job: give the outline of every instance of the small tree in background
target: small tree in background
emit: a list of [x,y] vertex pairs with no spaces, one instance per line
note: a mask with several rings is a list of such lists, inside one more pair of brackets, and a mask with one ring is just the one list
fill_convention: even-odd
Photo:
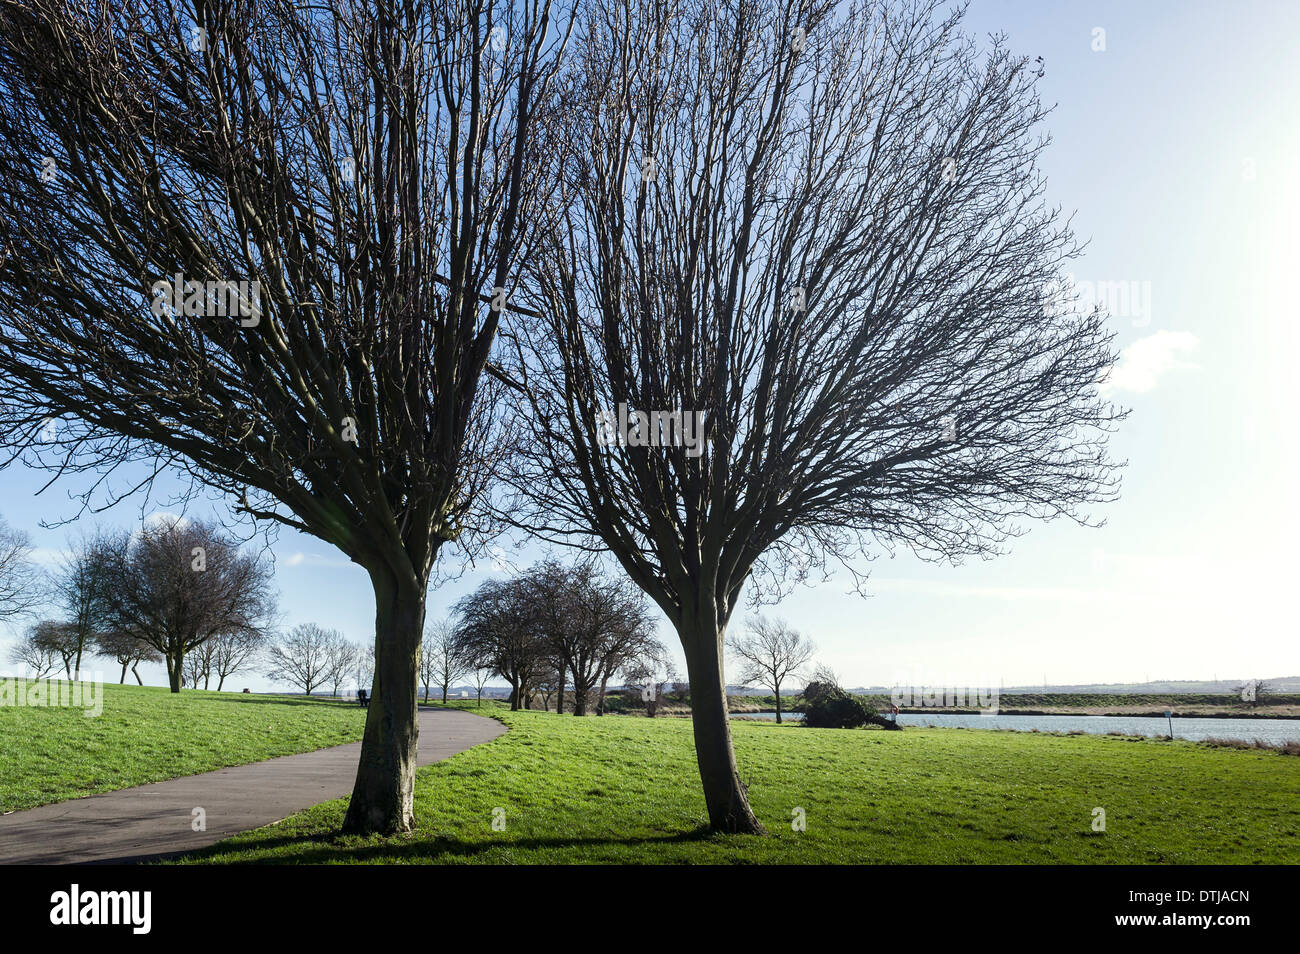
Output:
[[54,646],[38,636],[38,627],[31,627],[10,650],[10,661],[29,670],[34,678],[43,678],[50,674],[59,664],[61,656]]
[[372,691],[375,666],[375,648],[373,643],[368,641],[356,645],[353,664],[355,677],[358,690],[364,690],[368,692]]
[[829,666],[825,664],[817,664],[814,669],[811,678],[805,685],[802,692],[802,696],[805,707],[815,702],[822,695],[831,691],[842,691],[838,674]]
[[234,633],[263,634],[276,610],[269,566],[254,555],[242,552],[236,543],[213,523],[168,517],[146,526],[135,534],[117,533],[103,549],[106,578],[101,592],[107,607],[105,628],[143,640],[162,655],[172,692],[179,692],[187,654],[214,638]]
[[343,646],[348,644],[341,632],[312,623],[304,623],[295,627],[287,633],[274,636],[268,640],[264,651],[265,673],[268,677],[290,683],[307,695],[337,677],[341,680],[334,668]]
[[471,672],[471,676],[476,693],[476,705],[481,708],[481,702],[483,691],[488,681],[493,675],[495,671],[493,667],[489,664],[478,663],[473,665]]
[[222,633],[212,639],[205,645],[210,647],[209,664],[210,673],[218,679],[217,691],[223,690],[225,679],[237,672],[251,668],[264,643],[264,633],[258,630],[240,630],[230,633]]
[[1252,679],[1246,681],[1234,688],[1243,701],[1253,708],[1261,704],[1264,697],[1273,691],[1273,687],[1263,679]]
[[645,651],[654,637],[654,627],[647,599],[641,594],[630,590],[619,579],[610,579],[591,564],[565,565],[554,559],[535,565],[516,579],[527,595],[528,605],[547,644],[539,678],[554,687],[565,672],[572,677],[574,716],[585,716],[594,694],[599,713],[609,678],[635,656]]
[[63,610],[64,618],[72,628],[72,637],[77,647],[72,671],[79,672],[83,653],[93,650],[98,634],[108,626],[110,621],[110,608],[106,597],[107,573],[111,560],[112,535],[101,529],[75,537],[51,576],[51,595]]
[[124,684],[128,667],[140,685],[144,685],[138,671],[138,665],[142,663],[159,663],[163,661],[161,654],[152,646],[135,636],[114,630],[97,634],[95,648],[98,655],[114,659],[121,667],[120,684]]
[[213,640],[208,640],[187,654],[185,658],[183,669],[183,686],[193,689],[201,688],[205,690],[209,690],[212,671],[213,653]]
[[456,636],[455,624],[449,620],[441,620],[426,627],[421,649],[421,678],[425,691],[426,700],[429,685],[440,687],[443,704],[447,702],[449,692],[454,682],[466,676],[472,667],[463,657]]
[[64,621],[52,620],[43,620],[33,625],[30,630],[32,642],[50,651],[61,661],[67,678],[71,680],[74,674],[74,664],[81,654],[82,646],[77,634],[76,625]]
[[815,650],[814,644],[784,621],[758,616],[749,622],[747,633],[729,638],[728,645],[732,652],[742,662],[738,678],[741,684],[749,686],[761,686],[772,690],[776,699],[776,723],[782,722],[781,685],[795,675],[811,658]]
[[[815,695],[812,701],[805,706],[804,726],[816,728],[857,728],[868,724],[876,720],[877,713],[861,699],[838,688],[827,687]],[[888,727],[895,728],[891,722]]]
[[333,696],[338,697],[345,682],[355,670],[358,647],[340,634],[338,638],[331,641],[327,651],[325,670],[325,684],[329,685]]
[[39,569],[31,559],[32,549],[29,535],[12,527],[0,516],[0,621],[6,621],[29,615],[42,599],[42,577]]
[[553,666],[551,648],[534,602],[534,592],[523,576],[506,579],[489,579],[454,605],[453,610],[460,617],[456,632],[457,646],[464,657],[490,667],[511,685],[510,706],[512,710],[529,708],[531,691]]
[[646,646],[641,653],[628,661],[624,668],[624,675],[627,682],[640,696],[645,705],[647,716],[653,718],[664,701],[665,688],[678,677],[674,662],[663,644],[657,640]]

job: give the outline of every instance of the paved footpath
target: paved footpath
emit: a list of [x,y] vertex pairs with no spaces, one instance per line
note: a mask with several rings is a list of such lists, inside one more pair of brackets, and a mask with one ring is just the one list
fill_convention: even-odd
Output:
[[[360,750],[359,742],[81,798],[0,816],[0,864],[52,864],[119,863],[147,860],[200,848],[245,830],[264,826],[319,803],[351,794]],[[507,729],[500,722],[459,710],[419,709],[419,766],[433,763],[504,734]],[[206,813],[206,831],[192,831],[193,808],[202,807]]]

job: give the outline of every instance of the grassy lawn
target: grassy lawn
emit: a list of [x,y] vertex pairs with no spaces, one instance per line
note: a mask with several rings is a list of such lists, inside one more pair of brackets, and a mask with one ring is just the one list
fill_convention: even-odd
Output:
[[[228,862],[545,863],[1056,863],[1147,864],[1300,862],[1300,759],[1270,752],[1221,750],[1186,742],[945,729],[823,730],[740,722],[733,727],[738,758],[756,812],[770,830],[768,836],[725,837],[702,835],[704,809],[687,720],[613,716],[581,719],[540,712],[513,712],[485,703],[480,711],[500,718],[512,731],[500,738],[420,771],[416,792],[417,832],[389,839],[335,836],[347,800],[330,802],[191,856],[190,861]],[[1106,833],[1091,831],[1095,806],[1106,809]],[[791,830],[796,807],[806,813],[806,832]],[[493,830],[493,809],[504,809],[504,831]]]
[[72,798],[360,740],[365,712],[356,705],[326,700],[184,690],[176,696],[164,688],[104,685],[102,715],[88,719],[79,708],[0,706],[0,810],[7,812]]

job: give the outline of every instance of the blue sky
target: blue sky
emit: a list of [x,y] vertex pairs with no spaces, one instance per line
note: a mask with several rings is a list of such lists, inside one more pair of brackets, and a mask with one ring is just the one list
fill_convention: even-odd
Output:
[[[930,565],[903,554],[872,562],[867,600],[852,593],[843,577],[797,591],[768,612],[785,617],[819,644],[819,659],[833,666],[849,685],[920,683],[978,686],[1300,674],[1293,603],[1297,519],[1289,494],[1295,481],[1300,310],[1295,294],[1300,210],[1300,3],[1008,2],[973,0],[966,27],[979,35],[1005,30],[1014,50],[1045,58],[1044,100],[1058,105],[1048,124],[1054,140],[1043,161],[1052,201],[1077,212],[1074,227],[1091,243],[1074,276],[1079,283],[1127,283],[1138,295],[1111,320],[1125,353],[1113,379],[1113,395],[1133,411],[1112,446],[1128,462],[1120,502],[1105,509],[1108,526],[1092,530],[1061,522],[1030,527],[1005,556],[952,568]],[[321,621],[360,641],[372,635],[373,602],[365,574],[321,542],[282,531],[274,545],[285,622]],[[0,514],[31,534],[43,560],[53,559],[71,528],[44,531],[38,523],[76,514],[74,479],[33,497],[46,475],[13,468],[0,472]],[[487,564],[429,595],[433,617],[498,569]],[[103,518],[122,525],[139,520],[141,507],[127,503]],[[261,676],[235,676],[235,687],[271,688]],[[145,678],[163,684],[161,668]]]

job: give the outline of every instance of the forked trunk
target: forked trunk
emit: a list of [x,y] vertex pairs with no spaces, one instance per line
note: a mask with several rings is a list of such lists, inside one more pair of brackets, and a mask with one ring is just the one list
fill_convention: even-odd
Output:
[[343,828],[344,832],[362,834],[391,834],[410,830],[414,826],[413,791],[418,735],[417,711],[418,655],[424,623],[424,589],[403,591],[394,581],[372,572],[376,601],[376,633],[374,674],[356,779]]
[[692,696],[692,717],[697,758],[711,829],[727,833],[762,833],[764,829],[750,809],[746,789],[738,774],[731,737],[722,661],[722,634],[706,624],[692,633],[682,633]]
[[179,693],[181,688],[183,657],[178,654],[174,656],[168,653],[166,660],[169,682],[170,691],[173,693]]

